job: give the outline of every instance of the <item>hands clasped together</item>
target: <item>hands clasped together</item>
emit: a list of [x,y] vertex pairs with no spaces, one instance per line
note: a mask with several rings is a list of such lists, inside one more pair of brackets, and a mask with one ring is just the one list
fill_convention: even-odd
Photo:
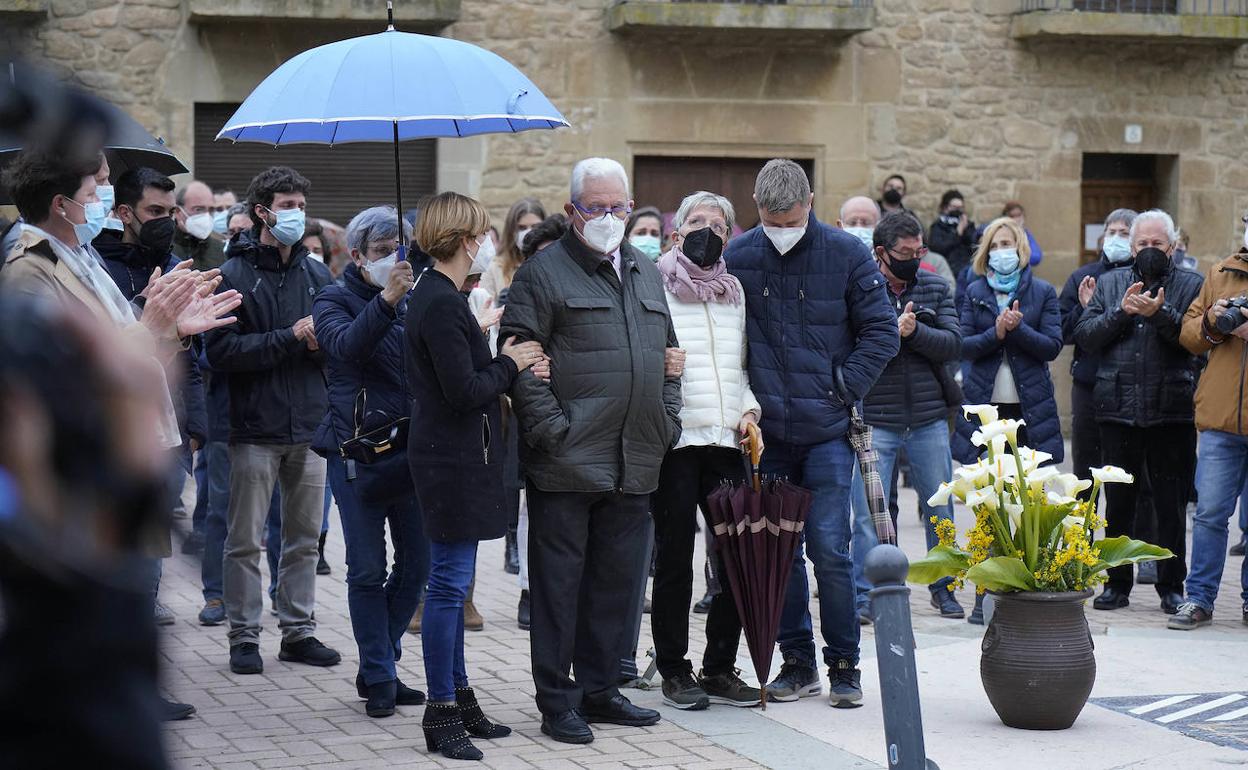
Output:
[[175,341],[234,323],[237,319],[229,314],[243,302],[239,291],[231,290],[218,294],[214,293],[222,281],[219,270],[199,271],[191,269],[192,260],[178,263],[170,272],[163,274],[160,268],[155,269],[147,287],[141,294],[145,300],[141,321],[158,340]]

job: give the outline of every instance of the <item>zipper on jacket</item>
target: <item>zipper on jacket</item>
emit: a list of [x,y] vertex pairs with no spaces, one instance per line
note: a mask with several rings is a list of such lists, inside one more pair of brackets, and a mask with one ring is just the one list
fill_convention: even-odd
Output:
[[485,464],[489,465],[490,440],[491,438],[488,417],[487,413],[482,413],[482,438],[483,456]]
[[703,303],[704,308],[706,315],[710,337],[710,345],[712,368],[714,373],[719,403],[719,424],[722,431],[726,426],[726,418],[724,410],[724,399],[723,386],[718,367],[716,344],[714,329],[714,324],[711,313],[709,309],[709,303]]
[[[787,373],[791,371],[789,364],[789,358],[787,346],[787,307],[783,300],[784,293],[787,281],[787,261],[782,258],[780,262],[781,266],[781,351],[783,372]],[[784,384],[784,441],[791,444],[793,440],[791,422],[791,399],[790,384],[786,376]]]

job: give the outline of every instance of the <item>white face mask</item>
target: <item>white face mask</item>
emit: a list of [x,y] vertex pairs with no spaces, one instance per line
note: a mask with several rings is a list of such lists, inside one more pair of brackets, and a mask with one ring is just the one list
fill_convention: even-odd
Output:
[[397,264],[398,253],[396,252],[384,258],[371,262],[366,262],[362,266],[374,283],[384,288],[387,284],[390,275]]
[[515,245],[518,250],[523,250],[523,244],[525,237],[532,228],[518,228],[515,237]]
[[867,227],[845,227],[844,231],[862,241],[869,249],[874,249],[873,238],[873,228]]
[[781,228],[764,226],[764,233],[781,255],[786,254],[799,242],[806,232],[806,225],[798,227]]
[[187,217],[184,227],[187,233],[193,237],[201,241],[207,239],[213,231],[213,217],[212,213],[206,212]]
[[479,275],[483,274],[488,270],[496,255],[496,251],[493,240],[487,232],[481,240],[477,241],[479,247],[477,252],[473,259],[468,275]]
[[586,219],[577,208],[577,212],[585,223],[582,236],[585,242],[593,249],[603,254],[609,254],[614,252],[621,242],[625,234],[626,223],[608,212],[602,216],[594,219]]

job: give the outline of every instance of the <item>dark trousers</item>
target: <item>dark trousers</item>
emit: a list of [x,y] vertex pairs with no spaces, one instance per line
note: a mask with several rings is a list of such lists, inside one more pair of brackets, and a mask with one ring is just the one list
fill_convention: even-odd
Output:
[[[699,503],[706,511],[706,497],[725,480],[740,480],[745,477],[741,453],[737,450],[714,446],[685,447],[668,453],[663,462],[658,490],[653,497],[657,559],[654,581],[651,619],[658,671],[666,680],[693,671],[693,665],[686,659],[689,643],[689,616],[693,582],[693,556],[696,537],[696,520]],[[712,601],[706,622],[707,643],[702,662],[703,674],[710,676],[733,672],[742,629],[729,582],[725,579],[721,584],[721,590]],[[719,553],[707,554],[715,560],[715,572],[725,574]]]
[[[1196,432],[1193,424],[1165,425],[1145,428],[1107,423],[1101,423],[1102,456],[1106,463],[1118,466],[1134,475],[1146,473],[1152,491],[1156,522],[1155,544],[1170,549],[1176,556],[1158,563],[1157,591],[1160,596],[1172,592],[1182,593],[1186,574],[1186,509],[1195,469]],[[1107,504],[1106,517],[1106,534],[1110,537],[1121,535],[1136,537],[1139,488],[1133,484],[1108,484],[1105,488]],[[1129,594],[1133,584],[1133,567],[1129,564],[1108,571],[1108,586]]]
[[1100,425],[1096,420],[1092,386],[1074,382],[1071,393],[1072,405],[1071,439],[1072,473],[1080,479],[1091,479],[1090,469],[1103,466]]
[[[538,709],[544,714],[552,715],[580,707],[583,698],[604,699],[617,695],[620,653],[630,646],[632,603],[641,573],[632,567],[639,562],[638,552],[644,549],[650,495],[628,495],[610,492],[592,493],[550,493],[528,485],[529,523],[528,545],[532,625],[530,634],[532,667]],[[575,668],[575,681],[569,674]]]
[[431,564],[422,622],[422,647],[430,703],[455,703],[455,689],[469,686],[465,663],[463,608],[474,577],[478,544],[475,540],[452,542],[430,542],[429,547]]

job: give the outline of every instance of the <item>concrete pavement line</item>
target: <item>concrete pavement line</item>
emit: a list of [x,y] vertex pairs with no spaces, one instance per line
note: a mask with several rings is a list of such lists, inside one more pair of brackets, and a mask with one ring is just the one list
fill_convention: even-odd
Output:
[[1172,696],[1156,702],[1132,709],[1128,713],[1135,715],[1141,715],[1189,700],[1198,696],[1194,695],[1182,695]]
[[1191,707],[1156,719],[1157,722],[1167,724],[1235,702],[1244,699],[1244,696],[1240,694],[1231,694],[1206,703]]
[[1243,717],[1248,716],[1248,707],[1245,707],[1205,720],[1211,722],[1232,721]]

